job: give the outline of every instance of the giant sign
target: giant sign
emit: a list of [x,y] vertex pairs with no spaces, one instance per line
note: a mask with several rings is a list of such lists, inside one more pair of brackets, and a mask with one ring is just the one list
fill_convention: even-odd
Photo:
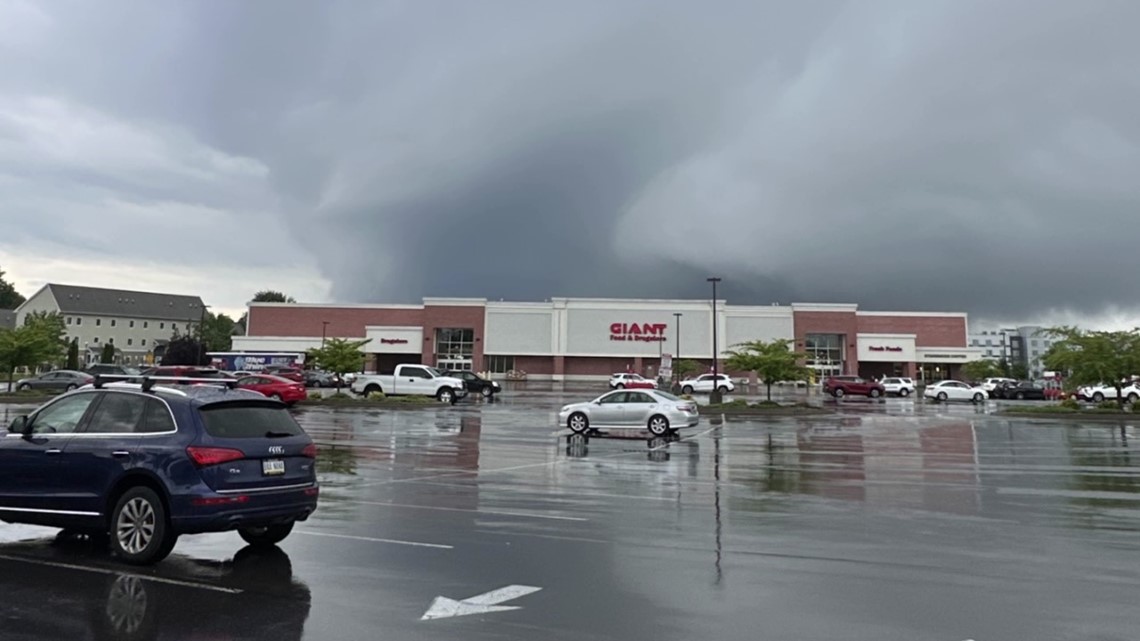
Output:
[[610,341],[658,342],[666,341],[665,331],[668,326],[664,323],[612,323],[610,327]]

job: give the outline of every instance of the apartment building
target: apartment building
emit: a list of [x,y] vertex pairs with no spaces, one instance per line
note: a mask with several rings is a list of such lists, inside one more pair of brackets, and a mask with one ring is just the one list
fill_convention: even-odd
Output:
[[200,297],[174,294],[95,288],[51,283],[44,286],[16,310],[16,324],[22,325],[27,315],[38,311],[59,313],[64,317],[68,340],[78,339],[81,360],[88,364],[98,361],[106,343],[115,345],[117,362],[129,364],[143,364],[160,358],[165,346],[175,333],[188,334],[204,319],[206,307]]

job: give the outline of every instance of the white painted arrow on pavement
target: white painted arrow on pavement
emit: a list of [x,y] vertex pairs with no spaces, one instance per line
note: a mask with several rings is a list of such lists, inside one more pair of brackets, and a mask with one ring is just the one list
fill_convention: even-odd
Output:
[[511,585],[462,600],[456,600],[441,596],[435,598],[428,610],[420,620],[436,619],[521,609],[519,606],[503,606],[499,604],[525,596],[543,589],[538,587],[519,585]]

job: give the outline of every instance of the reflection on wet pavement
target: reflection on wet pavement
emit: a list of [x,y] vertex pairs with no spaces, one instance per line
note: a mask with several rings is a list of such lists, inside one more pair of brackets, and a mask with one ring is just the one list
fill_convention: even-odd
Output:
[[[152,572],[208,588],[129,580],[66,568],[71,565],[121,569],[113,560],[37,541],[0,545],[5,576],[27,575],[31,561],[52,561],[42,571],[74,576],[69,600],[115,612],[114,620],[147,622],[138,593],[191,610],[217,596],[209,587],[241,589],[221,611],[258,618],[272,609],[292,633],[250,631],[248,638],[366,639],[906,639],[1132,639],[1140,621],[1131,606],[1131,593],[1140,581],[1140,474],[1133,426],[1005,420],[988,407],[928,407],[910,400],[842,406],[838,414],[803,418],[755,419],[710,416],[678,437],[652,439],[638,430],[578,437],[553,427],[557,407],[571,398],[552,393],[491,404],[476,403],[405,410],[304,408],[295,415],[320,445],[321,508],[281,546],[289,571],[255,570],[244,584],[232,578],[244,550],[236,534],[184,537],[171,560]],[[517,603],[518,610],[421,622],[420,617],[435,597],[465,598],[509,585],[543,587]],[[156,619],[168,638],[194,638],[192,623],[174,614]],[[42,617],[28,605],[14,619]],[[23,638],[54,638],[25,631]]]

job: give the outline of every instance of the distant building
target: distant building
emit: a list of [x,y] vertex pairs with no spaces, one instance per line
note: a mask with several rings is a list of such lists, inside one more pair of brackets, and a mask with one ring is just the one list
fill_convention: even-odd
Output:
[[1020,365],[1025,367],[1030,377],[1035,379],[1043,377],[1046,368],[1042,360],[1055,340],[1045,334],[1045,328],[1034,325],[1028,325],[1015,328],[988,330],[971,333],[969,337],[969,347],[981,350],[982,357],[999,361],[1005,360],[1012,366]]
[[17,318],[15,310],[0,310],[0,329],[10,329],[16,327],[16,318]]
[[47,284],[15,310],[16,323],[22,325],[28,314],[39,311],[60,313],[64,317],[68,340],[78,339],[81,357],[85,363],[97,362],[105,344],[113,344],[116,349],[118,363],[141,364],[160,356],[169,340],[175,333],[188,334],[202,321],[206,309],[200,297],[161,293],[131,291],[55,284]]

